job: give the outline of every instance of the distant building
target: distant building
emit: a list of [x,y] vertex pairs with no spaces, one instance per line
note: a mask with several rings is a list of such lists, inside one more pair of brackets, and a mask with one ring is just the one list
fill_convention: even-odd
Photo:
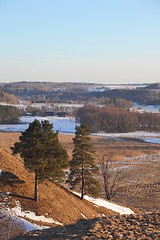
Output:
[[67,113],[65,112],[58,112],[57,115],[59,117],[66,117],[67,115]]
[[48,111],[44,113],[44,116],[54,116],[54,112],[52,111]]

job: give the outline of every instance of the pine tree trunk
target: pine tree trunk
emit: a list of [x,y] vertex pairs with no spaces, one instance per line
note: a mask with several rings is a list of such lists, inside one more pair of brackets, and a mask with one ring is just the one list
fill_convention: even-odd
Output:
[[82,180],[81,193],[81,200],[83,200],[84,196],[84,167],[82,162]]
[[35,171],[35,181],[34,194],[34,199],[37,203],[38,199],[38,173],[39,172]]

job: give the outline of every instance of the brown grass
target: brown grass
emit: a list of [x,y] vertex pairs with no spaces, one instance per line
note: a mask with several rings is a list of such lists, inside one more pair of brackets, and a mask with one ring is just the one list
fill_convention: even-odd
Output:
[[[27,199],[23,199],[19,197],[15,198],[20,201],[21,205],[24,210],[30,210],[36,212],[37,215],[46,215],[51,218],[64,224],[72,223],[83,217],[82,217],[81,213],[89,219],[91,218],[98,217],[103,211],[101,207],[97,208],[92,204],[86,201],[82,201],[67,190],[62,187],[56,185],[47,181],[46,181],[39,184],[39,200],[37,204],[34,200]],[[33,198],[34,188],[34,174],[28,172],[25,168],[22,162],[18,159],[11,155],[1,148],[0,151],[0,156],[1,160],[0,165],[0,169],[10,172],[17,176],[25,182],[23,184],[19,183],[13,183],[7,184],[1,180],[0,184],[0,192],[10,192],[19,195],[28,197]],[[109,210],[105,210],[105,215],[110,215],[114,213]]]
[[[102,155],[106,155],[112,152],[113,152],[115,156],[115,160],[117,159],[118,161],[122,159],[126,156],[128,157],[131,156],[139,156],[149,154],[159,154],[160,152],[160,146],[157,144],[152,144],[140,142],[130,141],[116,141],[108,139],[104,138],[106,137],[100,137],[94,136],[93,135],[92,140],[94,147],[96,159],[98,162],[100,158],[101,159]],[[10,147],[19,139],[20,133],[10,133],[0,132],[0,147],[11,153]],[[69,134],[59,134],[59,139],[62,144],[67,150],[69,156],[71,159],[72,154],[73,146],[72,140],[74,136],[75,135]]]
[[[153,160],[152,158],[152,154],[160,155],[160,146],[158,145],[132,141],[134,142],[121,141],[121,142],[111,140],[101,137],[92,137],[93,144],[95,152],[95,159],[98,164],[104,155],[112,154],[113,158],[112,160],[117,162],[117,166],[123,166],[118,164],[122,161],[126,161],[125,157],[129,157],[149,155],[151,158],[137,159],[136,164],[132,164],[122,173],[127,177],[122,190],[117,194],[113,200],[123,205],[127,205],[136,211],[137,208],[143,211],[160,210],[160,185],[156,184],[159,180],[159,175],[160,167],[159,160]],[[37,204],[34,200],[27,199],[23,199],[19,197],[8,197],[8,203],[13,207],[18,199],[23,210],[30,210],[34,212],[38,215],[42,215],[50,217],[64,224],[70,224],[83,219],[82,214],[88,219],[99,218],[103,213],[107,216],[114,215],[114,212],[101,207],[96,207],[87,201],[82,201],[67,190],[50,182],[45,181],[39,185],[39,200]],[[32,198],[34,191],[34,175],[25,168],[21,159],[16,158],[12,156],[10,148],[19,139],[20,133],[0,133],[0,169],[10,172],[17,176],[21,180],[25,183],[11,183],[7,184],[1,180],[0,185],[0,192],[8,192]],[[60,134],[59,137],[61,143],[67,150],[70,159],[71,159],[73,147],[72,141],[73,135]],[[13,236],[22,231],[19,226],[15,226],[10,236]],[[9,221],[4,221],[3,225],[6,230],[10,226],[11,226]],[[0,200],[3,203],[3,198],[1,195]],[[47,224],[50,226],[54,226],[54,224]],[[3,235],[7,240],[7,235]],[[40,225],[45,223],[37,223]]]
[[[157,203],[156,199],[159,198],[159,187],[153,185],[159,181],[159,169],[160,165],[158,160],[154,161],[150,160],[150,161],[144,159],[143,165],[141,162],[134,164],[130,165],[123,173],[126,177],[124,185],[124,191],[119,192],[113,200],[122,204],[127,205],[134,208],[138,208],[143,211],[149,211],[152,209],[157,210],[155,209],[160,208],[160,204]],[[92,140],[95,152],[95,159],[98,164],[103,156],[113,153],[113,158],[112,160],[117,162],[117,167],[120,161],[126,161],[124,157],[129,157],[149,155],[155,154],[160,155],[160,146],[157,144],[152,144],[135,141],[116,141],[102,137],[97,137],[93,136]],[[29,173],[24,167],[22,163],[16,161],[7,153],[4,154],[4,150],[1,150],[0,155],[2,160],[5,156],[5,161],[1,161],[1,165],[0,168],[3,168],[8,171],[11,171],[21,177],[25,182],[24,186],[15,190],[20,194],[27,191],[27,196],[33,196],[33,174]],[[7,151],[11,153],[10,147],[19,139],[20,133],[4,133],[0,132],[0,146]],[[66,148],[70,158],[71,159],[73,147],[72,138],[73,140],[74,135],[68,134],[59,134],[59,139],[63,146]],[[50,196],[52,201],[57,198],[56,194],[57,188],[56,186],[51,186],[49,182],[48,188],[44,183],[40,187],[40,191],[44,188],[45,194]],[[65,198],[66,194],[61,193],[57,203],[62,203],[60,198]],[[69,218],[71,217],[63,217],[67,223],[72,222]],[[42,205],[46,202],[46,197],[41,198],[41,203]],[[154,187],[147,188],[146,184],[150,183]],[[11,185],[8,188],[9,192],[11,189]],[[59,208],[56,204],[54,208]],[[51,215],[56,216],[56,212]],[[76,218],[79,218],[78,212]],[[48,210],[44,207],[45,208],[44,212]],[[69,215],[73,215],[70,212]]]

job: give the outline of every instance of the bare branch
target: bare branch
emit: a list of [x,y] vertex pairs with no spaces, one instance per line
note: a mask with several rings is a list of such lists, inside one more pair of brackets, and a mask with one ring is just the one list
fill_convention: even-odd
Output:
[[103,156],[101,162],[100,161],[100,166],[101,174],[103,179],[104,189],[105,195],[108,200],[110,200],[114,197],[116,193],[120,188],[119,184],[121,177],[121,171],[117,170],[116,172],[115,169],[113,167],[113,161],[114,155],[112,152],[111,154],[107,156]]

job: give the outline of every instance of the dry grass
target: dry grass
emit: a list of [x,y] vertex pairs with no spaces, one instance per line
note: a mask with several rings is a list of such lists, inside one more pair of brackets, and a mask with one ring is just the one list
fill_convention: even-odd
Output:
[[[149,161],[144,158],[143,164],[140,159],[136,160],[136,164],[129,164],[129,166],[122,171],[126,178],[124,185],[123,191],[120,191],[117,195],[113,200],[131,207],[140,209],[143,211],[148,211],[152,209],[156,210],[160,208],[160,204],[157,203],[156,199],[159,198],[159,185],[154,186],[154,182],[155,183],[159,181],[159,169],[160,167],[159,160],[155,161],[152,161],[151,157]],[[117,166],[124,166],[120,162],[126,161],[126,157],[145,156],[145,155],[152,156],[153,154],[157,154],[157,157],[160,153],[160,146],[157,144],[152,144],[135,141],[115,141],[101,137],[92,137],[92,141],[94,146],[95,154],[95,159],[98,164],[103,156],[113,153],[113,161],[117,162]],[[19,174],[26,184],[18,190],[19,189],[15,190],[21,194],[22,194],[25,188],[28,192],[27,193],[28,196],[33,196],[33,175],[24,170],[23,164],[19,162],[13,160],[11,156],[6,154],[7,160],[1,162],[4,168],[9,171],[12,170],[14,174]],[[6,150],[6,151],[11,152],[10,148],[18,139],[20,135],[19,133],[0,133],[0,146]],[[59,139],[63,146],[66,148],[70,158],[71,158],[72,154],[73,146],[72,140],[75,135],[60,134]],[[53,193],[53,198],[56,198],[56,190],[49,186],[46,190],[46,194],[50,187],[49,195]],[[147,188],[146,184],[150,184],[151,188]],[[42,205],[45,201],[45,199],[42,199]],[[43,186],[45,190],[45,185],[43,183],[42,188]],[[67,223],[71,221],[68,218]],[[10,187],[7,188],[11,191]],[[0,157],[3,159],[3,156]],[[13,166],[13,169],[10,167]]]
[[[102,155],[108,154],[112,151],[114,153],[115,157],[118,161],[124,158],[124,156],[137,156],[149,154],[159,154],[160,152],[160,146],[157,144],[152,144],[135,141],[116,141],[108,139],[104,137],[99,137],[93,136],[92,139],[94,146],[96,161],[100,161],[98,160],[101,159]],[[19,139],[20,133],[10,133],[0,132],[0,147],[11,153],[10,147]],[[69,134],[59,134],[59,139],[62,144],[67,150],[70,158],[72,154],[73,146],[72,140],[74,136],[75,135]]]
[[[0,185],[0,192],[9,192],[13,194],[20,195],[18,196],[7,196],[7,205],[13,208],[18,200],[23,210],[35,212],[35,214],[39,216],[41,215],[52,218],[57,221],[63,224],[68,224],[73,223],[83,218],[92,219],[96,217],[102,216],[102,214],[109,216],[115,214],[113,211],[105,209],[105,210],[101,207],[96,207],[92,204],[85,200],[81,201],[78,197],[74,195],[67,190],[50,182],[46,181],[39,184],[39,201],[35,202],[34,200],[28,198],[33,198],[34,188],[34,174],[28,172],[21,161],[10,154],[1,148],[0,149],[0,167],[3,171],[12,173],[20,179],[24,183],[12,181],[6,183],[5,179],[1,178]],[[0,239],[6,240],[24,231],[19,226],[13,223],[9,217],[4,219],[0,218],[0,224],[4,232],[1,231]],[[47,225],[51,227],[55,227],[55,224],[48,224],[41,222],[37,222],[38,225]],[[4,202],[4,197],[0,195],[0,203]],[[31,221],[35,223],[35,221]]]
[[[133,208],[138,208],[143,211],[160,210],[160,185],[154,184],[159,182],[159,176],[160,166],[158,157],[155,159],[151,158],[153,154],[160,155],[160,146],[157,145],[139,142],[134,142],[120,141],[122,142],[108,140],[102,137],[92,137],[95,153],[95,159],[98,164],[104,155],[113,154],[116,167],[123,166],[119,163],[123,161],[128,161],[129,167],[123,170],[126,180],[123,187],[113,200],[123,205],[126,205]],[[82,218],[81,212],[87,219],[99,218],[103,213],[107,216],[115,214],[111,211],[101,207],[96,207],[92,204],[86,201],[82,201],[77,197],[63,188],[46,181],[39,185],[39,199],[38,203],[30,199],[24,199],[20,197],[8,197],[8,202],[11,206],[15,206],[15,200],[18,200],[24,210],[29,210],[33,211],[38,215],[42,215],[50,217],[64,224],[74,223]],[[16,158],[10,154],[11,152],[10,147],[19,139],[20,133],[0,133],[0,169],[10,172],[19,178],[24,183],[8,183],[1,181],[0,184],[0,192],[10,192],[15,194],[32,198],[34,191],[34,175],[27,170],[20,159]],[[66,149],[71,159],[73,147],[72,141],[73,135],[60,134],[59,137],[61,143]],[[130,159],[126,160],[125,157],[143,156],[148,154],[149,158],[137,158],[133,164],[131,164]],[[13,236],[22,231],[18,226],[14,226],[11,235]],[[12,228],[10,221],[3,222],[3,228]],[[4,200],[0,197],[0,202]],[[49,224],[50,226],[54,226],[54,224]],[[8,235],[4,235],[7,239]]]
[[[72,223],[83,217],[82,216],[81,213],[88,218],[92,218],[97,217],[103,212],[102,208],[97,208],[90,203],[86,201],[82,201],[67,190],[62,187],[56,185],[52,183],[46,181],[39,184],[39,200],[37,204],[34,200],[28,199],[22,199],[20,196],[15,198],[20,201],[21,205],[24,210],[30,210],[36,212],[37,215],[46,215],[51,218],[64,224]],[[6,184],[5,182],[1,181],[0,184],[0,192],[10,192],[17,195],[24,196],[31,198],[33,198],[34,188],[34,174],[28,172],[25,168],[22,162],[18,159],[11,155],[1,148],[0,151],[0,156],[1,160],[0,165],[0,169],[10,172],[19,177],[25,183],[17,183],[11,182]],[[109,215],[113,214],[113,211],[106,210],[105,214]]]

